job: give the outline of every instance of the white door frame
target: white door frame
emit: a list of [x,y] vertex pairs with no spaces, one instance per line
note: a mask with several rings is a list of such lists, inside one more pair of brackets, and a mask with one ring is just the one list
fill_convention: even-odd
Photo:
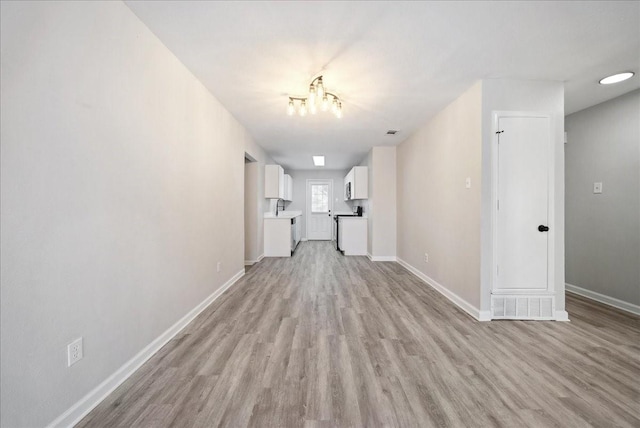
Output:
[[[306,231],[306,239],[309,240],[309,229],[311,222],[311,202],[309,190],[311,184],[315,184],[322,183],[322,184],[329,183],[329,201],[328,199],[329,207],[329,213],[330,221],[333,221],[333,179],[325,178],[327,179],[307,179],[305,187],[305,195],[306,217],[305,221],[306,225],[305,227]],[[331,240],[333,234],[331,231],[328,240]],[[330,222],[330,228],[332,232],[333,226]]]
[[[540,294],[549,296],[555,294],[555,221],[555,170],[554,166],[555,152],[553,133],[555,127],[553,116],[549,112],[523,111],[494,111],[493,114],[491,154],[492,158],[492,200],[491,220],[492,228],[492,253],[491,294],[527,295]],[[498,188],[498,161],[499,119],[508,117],[531,118],[544,118],[549,119],[549,125],[548,176],[548,223],[549,229],[547,247],[547,291],[522,289],[518,290],[496,290],[497,278],[497,247],[498,229],[497,220]]]

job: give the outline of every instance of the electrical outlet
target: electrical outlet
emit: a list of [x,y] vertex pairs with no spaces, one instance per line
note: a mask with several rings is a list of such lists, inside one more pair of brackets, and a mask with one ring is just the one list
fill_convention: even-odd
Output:
[[471,178],[469,177],[467,177],[465,181],[465,187],[468,189],[472,188],[471,187]]
[[221,262],[217,262],[217,272],[220,272],[221,270]]
[[83,341],[82,336],[72,342],[67,346],[68,360],[68,368],[74,364],[78,361],[83,358]]
[[429,257],[428,253],[426,253],[424,254],[425,260],[425,262],[428,263],[429,261]]

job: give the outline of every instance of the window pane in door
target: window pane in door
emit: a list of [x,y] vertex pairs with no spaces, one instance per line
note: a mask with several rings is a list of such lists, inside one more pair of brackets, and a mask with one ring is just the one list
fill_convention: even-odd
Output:
[[328,184],[311,184],[311,207],[312,213],[328,213],[329,209],[328,190]]

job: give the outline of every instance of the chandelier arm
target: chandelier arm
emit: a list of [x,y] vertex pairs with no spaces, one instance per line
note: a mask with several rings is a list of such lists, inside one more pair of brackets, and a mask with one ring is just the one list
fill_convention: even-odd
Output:
[[[308,101],[308,97],[300,97],[290,96],[288,97],[290,101]],[[326,95],[330,96],[341,102],[341,98],[335,94],[330,92],[326,92],[325,90]]]
[[341,101],[340,97],[333,93],[326,91],[325,90],[325,94],[331,96],[336,99],[336,100],[341,102]]

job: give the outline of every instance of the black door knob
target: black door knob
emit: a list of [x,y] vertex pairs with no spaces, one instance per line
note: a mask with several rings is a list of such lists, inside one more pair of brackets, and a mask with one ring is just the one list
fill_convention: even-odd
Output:
[[543,225],[539,225],[538,227],[538,231],[541,232],[547,232],[549,229],[549,227]]

